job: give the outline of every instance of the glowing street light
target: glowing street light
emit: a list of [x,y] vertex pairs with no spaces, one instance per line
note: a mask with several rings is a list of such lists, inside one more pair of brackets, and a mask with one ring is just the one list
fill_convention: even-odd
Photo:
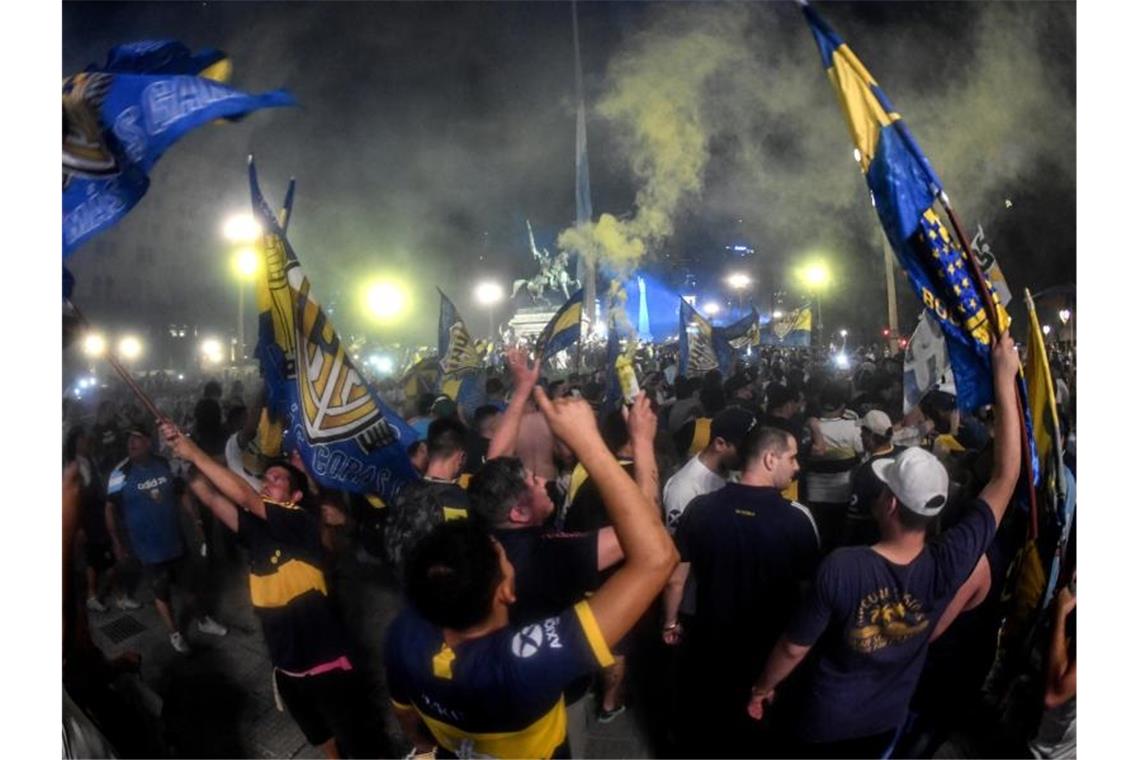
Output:
[[122,337],[118,344],[118,354],[125,360],[132,361],[140,357],[143,351],[142,343],[138,337],[131,335]]
[[364,294],[364,302],[367,313],[374,319],[381,322],[390,322],[394,321],[403,314],[410,304],[406,290],[402,285],[390,280],[378,280],[366,286]]
[[709,317],[714,316],[720,312],[721,308],[720,304],[715,301],[708,301],[703,305],[703,310]]
[[503,300],[505,293],[501,285],[493,281],[484,281],[476,285],[474,293],[477,302],[488,308],[489,328],[489,339],[494,340],[494,309],[496,304]]
[[232,243],[250,243],[256,241],[262,233],[261,225],[249,214],[236,214],[228,218],[223,225],[223,237]]
[[1063,325],[1067,325],[1068,322],[1071,317],[1071,311],[1066,308],[1065,309],[1061,309],[1058,313],[1059,318]]
[[841,329],[840,332],[840,336],[844,338],[846,338],[849,332],[845,329]]
[[820,296],[821,291],[825,289],[831,278],[829,268],[822,261],[812,261],[799,270],[799,276],[814,299],[818,313],[818,328],[823,329],[822,308]]
[[772,312],[772,319],[781,319],[784,315],[783,311],[777,309]]
[[1045,336],[1048,336],[1051,332],[1051,326],[1049,325],[1045,325],[1042,327],[1042,331]]
[[220,340],[213,338],[205,338],[200,345],[200,352],[203,358],[207,363],[214,364],[222,363],[224,356],[223,346]]
[[106,340],[100,333],[88,333],[84,339],[83,344],[83,351],[86,356],[90,358],[96,358],[102,356],[106,350]]
[[738,272],[730,275],[726,278],[727,284],[735,290],[740,291],[748,287],[752,281],[750,277],[744,273]]
[[248,246],[238,248],[233,257],[233,268],[240,280],[247,281],[251,281],[258,272],[260,268],[260,257],[255,249]]

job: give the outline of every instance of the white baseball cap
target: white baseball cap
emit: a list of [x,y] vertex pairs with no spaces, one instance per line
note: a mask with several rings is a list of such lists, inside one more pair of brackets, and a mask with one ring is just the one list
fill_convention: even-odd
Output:
[[883,437],[888,436],[892,429],[892,424],[889,416],[883,411],[874,409],[867,412],[861,421],[861,427],[866,428],[874,434]]
[[884,483],[904,506],[912,512],[924,516],[934,516],[940,513],[947,503],[949,478],[945,468],[934,455],[916,446],[905,449],[895,457],[876,460],[871,463],[874,474]]

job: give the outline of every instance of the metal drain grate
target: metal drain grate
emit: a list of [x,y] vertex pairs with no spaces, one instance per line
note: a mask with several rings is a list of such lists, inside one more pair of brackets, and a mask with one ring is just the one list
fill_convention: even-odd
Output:
[[145,631],[147,629],[132,616],[128,615],[124,615],[105,625],[101,626],[100,631],[105,636],[114,644],[119,644],[136,635]]

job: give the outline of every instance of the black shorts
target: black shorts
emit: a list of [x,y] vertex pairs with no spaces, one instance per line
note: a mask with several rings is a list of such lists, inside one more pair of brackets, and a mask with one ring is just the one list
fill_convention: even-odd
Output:
[[185,572],[184,558],[181,556],[167,561],[153,564],[143,564],[144,572],[148,579],[155,598],[169,604],[171,600],[171,587],[176,579],[181,580]]
[[274,676],[278,693],[289,712],[310,744],[318,746],[335,737],[340,754],[347,757],[383,757],[378,714],[369,708],[366,695],[357,672],[338,669],[312,676],[292,676],[275,669]]
[[116,561],[110,543],[94,543],[88,540],[84,549],[86,566],[93,569],[97,572],[103,572],[113,567]]

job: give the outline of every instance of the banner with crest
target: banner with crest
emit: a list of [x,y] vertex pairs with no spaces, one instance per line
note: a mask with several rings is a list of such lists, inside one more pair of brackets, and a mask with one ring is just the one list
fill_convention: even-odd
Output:
[[780,318],[771,320],[768,324],[760,328],[760,345],[769,346],[794,347],[811,347],[812,316],[810,307],[803,307],[785,314]]

